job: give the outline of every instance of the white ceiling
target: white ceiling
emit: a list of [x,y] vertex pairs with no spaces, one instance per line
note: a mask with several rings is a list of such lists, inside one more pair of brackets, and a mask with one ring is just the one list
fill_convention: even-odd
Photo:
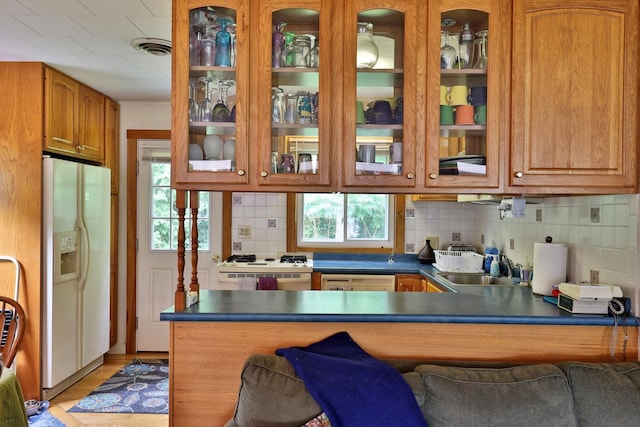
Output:
[[0,61],[33,61],[44,62],[111,97],[117,101],[169,101],[171,81],[171,55],[155,56],[137,51],[129,44],[133,39],[147,37],[171,40],[171,0],[0,0]]

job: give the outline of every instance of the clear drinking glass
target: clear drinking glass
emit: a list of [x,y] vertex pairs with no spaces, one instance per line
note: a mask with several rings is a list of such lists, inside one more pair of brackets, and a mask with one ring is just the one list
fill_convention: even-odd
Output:
[[189,122],[197,122],[199,118],[198,112],[197,97],[197,89],[196,85],[197,81],[198,80],[190,79],[189,84]]
[[488,64],[487,49],[487,44],[488,30],[482,30],[477,32],[476,31],[476,36],[479,40],[479,56],[476,62],[473,67],[477,69],[486,69]]
[[448,28],[453,25],[457,22],[453,19],[442,19],[442,25],[444,28],[444,44],[441,48],[441,54],[440,52],[441,62],[441,69],[453,69],[457,58],[457,52],[454,47],[450,45],[448,40],[449,36],[449,32]]
[[205,122],[213,122],[213,112],[214,106],[211,100],[210,95],[210,83],[214,80],[210,77],[201,77],[199,80],[204,83],[204,98],[200,103],[198,108],[199,112],[199,117],[200,121]]

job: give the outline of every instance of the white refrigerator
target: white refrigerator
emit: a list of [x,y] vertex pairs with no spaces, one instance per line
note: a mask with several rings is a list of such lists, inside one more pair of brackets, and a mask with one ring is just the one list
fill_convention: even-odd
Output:
[[44,156],[43,161],[43,339],[42,371],[43,395],[49,399],[102,363],[104,354],[109,350],[110,258],[110,169],[94,166]]

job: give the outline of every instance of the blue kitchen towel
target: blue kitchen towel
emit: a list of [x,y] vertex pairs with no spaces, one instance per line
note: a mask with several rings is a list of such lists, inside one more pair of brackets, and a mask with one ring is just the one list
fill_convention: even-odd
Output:
[[323,340],[305,347],[290,347],[276,350],[276,354],[285,357],[293,366],[296,372],[304,382],[306,387],[322,409],[328,416],[333,427],[360,427],[364,426],[405,427],[423,427],[427,425],[411,389],[398,371],[386,363],[373,357],[363,350],[350,336],[347,332],[339,332]]

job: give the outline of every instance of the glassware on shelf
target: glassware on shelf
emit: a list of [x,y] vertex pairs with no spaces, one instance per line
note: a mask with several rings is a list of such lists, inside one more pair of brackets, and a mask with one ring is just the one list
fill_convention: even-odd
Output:
[[191,79],[189,81],[189,122],[197,122],[199,118],[198,114],[197,93],[197,89],[196,84],[197,80]]
[[479,55],[473,67],[477,69],[486,69],[488,64],[487,49],[487,44],[488,30],[482,30],[475,33],[479,41],[478,43],[479,45]]
[[200,50],[200,65],[205,66],[213,66],[215,63],[216,51],[215,42],[216,34],[213,25],[207,25],[205,32],[200,42],[201,49]]
[[231,117],[231,112],[228,106],[227,100],[227,96],[229,88],[235,86],[235,81],[229,80],[217,79],[219,97],[218,101],[214,107],[212,115],[213,121],[218,122],[226,122],[230,121]]
[[442,25],[444,28],[444,43],[441,49],[440,54],[441,62],[440,69],[453,69],[458,56],[455,48],[449,44],[449,32],[448,28],[456,23],[456,20],[447,18],[442,20]]
[[232,40],[230,32],[227,30],[232,27],[233,21],[228,18],[217,18],[216,22],[221,26],[215,36],[215,66],[226,67],[231,67],[231,48]]
[[379,53],[376,45],[373,39],[373,23],[359,22],[357,25],[357,44],[356,67],[359,68],[373,68],[377,62]]
[[272,123],[284,123],[285,121],[284,93],[282,89],[277,87],[272,87]]
[[276,21],[272,35],[272,67],[277,68],[284,66],[282,57],[282,53],[285,47],[285,37],[282,29],[287,25],[286,22],[280,21]]
[[463,28],[459,35],[458,54],[458,68],[463,69],[470,68],[473,66],[472,59],[472,54],[474,38],[474,34],[470,31],[469,23],[464,23]]
[[309,54],[309,66],[312,68],[319,68],[319,41],[317,37],[315,37],[313,42],[312,44],[313,46]]
[[297,114],[298,100],[296,94],[286,94],[285,115],[285,123],[292,124],[297,123]]
[[213,112],[214,106],[211,100],[210,91],[210,84],[214,79],[210,77],[201,77],[199,80],[204,83],[204,97],[198,106],[198,112],[199,121],[204,122],[213,122]]
[[309,55],[311,48],[311,39],[305,35],[296,35],[293,40],[292,43],[285,48],[282,53],[282,60],[286,67],[303,68],[309,68]]

